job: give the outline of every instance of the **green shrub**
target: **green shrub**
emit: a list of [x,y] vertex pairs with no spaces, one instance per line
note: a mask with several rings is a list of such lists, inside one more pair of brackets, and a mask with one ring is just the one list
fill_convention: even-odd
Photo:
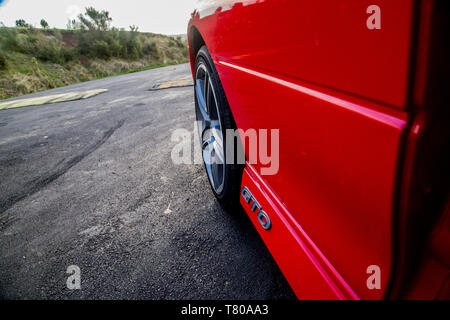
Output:
[[75,60],[76,54],[76,50],[74,49],[69,49],[62,47],[61,50],[61,56],[65,62],[69,62]]
[[[43,61],[47,61],[51,62],[60,63],[64,62],[64,57],[61,53],[61,43],[53,37],[44,37],[38,41],[35,47],[36,52],[35,56],[39,59]],[[28,52],[31,53],[33,52]]]
[[156,53],[158,48],[155,42],[148,42],[144,43],[142,50],[145,55],[148,55]]
[[17,33],[16,29],[10,28],[1,27],[0,30],[0,41],[3,49],[6,50],[17,51],[19,47],[17,39]]
[[103,58],[107,58],[111,57],[112,54],[108,44],[106,41],[102,40],[97,40],[94,42],[93,51],[94,52],[92,52],[95,57]]
[[5,70],[7,68],[7,64],[6,57],[3,53],[0,53],[0,70]]
[[169,42],[169,47],[176,47],[177,45],[176,41],[172,39],[170,39]]

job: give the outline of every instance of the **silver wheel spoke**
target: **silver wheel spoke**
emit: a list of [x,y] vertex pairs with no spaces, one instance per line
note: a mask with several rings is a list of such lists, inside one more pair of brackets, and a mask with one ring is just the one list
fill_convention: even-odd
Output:
[[214,190],[218,193],[222,192],[224,186],[225,166],[225,154],[220,117],[215,89],[211,78],[206,66],[201,64],[197,69],[196,78],[196,84],[195,89],[197,101],[196,107],[197,111],[197,120],[199,123],[199,132],[201,141],[203,157],[208,177]]
[[219,164],[223,164],[225,163],[224,156],[223,152],[222,147],[216,140],[213,144],[213,146],[215,153],[215,157],[218,163]]
[[[216,153],[216,157],[218,158],[220,164],[225,164],[224,154],[223,145],[223,140],[221,131],[216,128],[212,128],[214,129],[211,129],[212,136],[214,137],[213,147]],[[214,122],[215,121],[211,122],[214,123]]]

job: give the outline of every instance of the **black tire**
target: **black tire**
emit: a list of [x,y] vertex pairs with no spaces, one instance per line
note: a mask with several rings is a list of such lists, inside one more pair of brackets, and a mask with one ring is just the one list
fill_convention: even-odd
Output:
[[[226,134],[225,130],[230,129],[236,130],[237,128],[222,85],[218,74],[212,59],[206,46],[202,46],[196,57],[195,70],[198,70],[200,64],[204,64],[208,70],[215,89],[216,96],[222,129],[224,154],[226,155],[227,142],[226,141]],[[210,185],[213,192],[220,204],[226,208],[235,208],[239,206],[240,192],[244,167],[244,165],[240,165],[235,162],[232,164],[225,164],[224,183],[223,190],[219,193],[215,190],[210,180]],[[197,94],[194,89],[195,97],[196,111],[199,103],[198,101]],[[234,143],[235,153],[236,154],[238,144]],[[206,163],[205,166],[206,171]]]

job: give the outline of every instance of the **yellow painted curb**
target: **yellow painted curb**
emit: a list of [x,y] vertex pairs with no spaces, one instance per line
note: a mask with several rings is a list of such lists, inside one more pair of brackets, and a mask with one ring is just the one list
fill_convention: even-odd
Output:
[[97,89],[99,90],[94,90],[79,92],[72,92],[54,95],[33,98],[25,99],[21,99],[12,101],[4,102],[0,102],[0,110],[5,110],[9,109],[27,107],[32,106],[36,106],[55,103],[73,101],[82,99],[86,99],[100,94],[109,91],[106,89]]
[[190,78],[186,79],[183,79],[171,81],[159,84],[154,85],[150,90],[159,90],[173,88],[182,87],[193,86],[193,80]]

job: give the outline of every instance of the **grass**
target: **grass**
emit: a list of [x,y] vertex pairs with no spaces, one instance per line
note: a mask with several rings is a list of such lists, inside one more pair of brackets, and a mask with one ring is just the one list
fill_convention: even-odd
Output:
[[[124,53],[120,46],[116,47],[117,56],[108,55],[115,50],[108,48],[114,45],[114,36],[109,45],[99,48],[107,50],[108,57],[104,56],[105,52],[100,50],[97,55],[98,48],[88,49],[84,48],[85,53],[82,55],[79,40],[92,35],[84,33],[79,38],[78,31],[58,30],[48,30],[1,27],[0,32],[0,100],[73,84],[112,76],[137,72],[188,62],[188,52],[186,43],[172,37],[149,33],[134,33],[132,37],[127,31],[120,31],[119,35],[125,39],[122,45],[128,45],[127,53]],[[97,37],[107,37],[100,33]],[[129,44],[127,39],[131,39]],[[132,45],[136,45],[135,49]]]

